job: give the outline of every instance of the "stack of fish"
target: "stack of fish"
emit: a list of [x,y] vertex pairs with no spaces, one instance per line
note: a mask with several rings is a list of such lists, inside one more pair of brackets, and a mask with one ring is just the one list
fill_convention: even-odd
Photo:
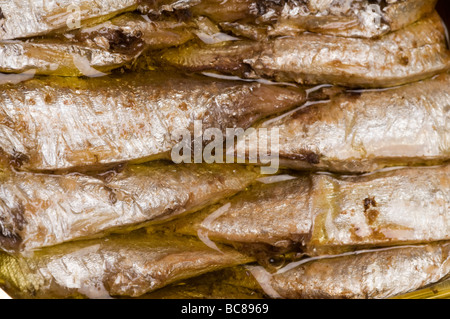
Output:
[[[0,287],[14,298],[207,298],[377,298],[448,295],[446,277],[450,275],[450,55],[447,44],[446,30],[431,0],[80,0],[28,1],[0,0],[0,241]],[[274,176],[261,176],[257,144],[250,144],[243,158],[234,158],[248,164],[175,164],[169,159],[182,131],[194,134],[197,121],[206,129],[217,129],[225,135],[227,128],[279,130],[278,156],[282,169]],[[415,292],[438,282],[436,289]],[[237,148],[247,141],[238,138]]]

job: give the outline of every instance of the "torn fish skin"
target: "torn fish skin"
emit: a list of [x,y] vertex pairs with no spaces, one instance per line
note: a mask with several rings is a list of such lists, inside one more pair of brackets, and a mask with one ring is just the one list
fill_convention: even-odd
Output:
[[303,84],[321,84],[325,83],[353,87],[382,88],[405,84],[425,79],[450,68],[450,53],[447,48],[443,23],[438,14],[434,14],[403,29],[388,34],[378,39],[366,39],[344,38],[311,34],[303,34],[298,36],[277,38],[269,42],[265,47],[262,52],[251,58],[244,59],[245,63],[249,64],[258,76],[272,78],[278,81],[291,81]]
[[160,15],[153,17],[149,17],[134,13],[126,13],[100,24],[90,27],[82,28],[64,35],[71,40],[83,43],[86,42],[114,52],[128,53],[132,52],[138,54],[142,52],[142,47],[148,50],[156,50],[180,45],[194,38],[193,32],[196,28],[196,24],[194,20],[185,21],[178,19],[175,14]]
[[250,168],[237,165],[214,165],[176,164],[161,162],[128,166],[117,172],[111,171],[108,175],[92,176],[80,174],[56,175],[6,171],[1,175],[0,192],[0,249],[8,252],[25,253],[40,248],[74,240],[97,237],[116,231],[132,230],[149,224],[171,219],[180,215],[195,211],[246,188],[259,175]]
[[[279,150],[280,166],[300,170],[318,170],[342,173],[360,173],[371,172],[387,167],[400,166],[439,165],[450,161],[450,130],[448,125],[450,96],[450,74],[442,74],[431,79],[387,90],[349,91],[332,95],[328,100],[314,102],[291,113],[273,120],[269,120],[258,126],[270,130],[276,128],[280,131]],[[249,145],[247,156],[254,151],[253,146]],[[237,149],[242,148],[243,141],[237,143]]]
[[360,252],[343,256],[328,257],[290,265],[274,274],[261,274],[261,269],[257,272],[253,272],[258,280],[270,289],[271,294],[276,294],[278,298],[300,299],[380,299],[392,297],[419,289],[442,279],[450,273],[450,243],[444,243],[420,246],[400,247],[374,251]]
[[2,14],[0,33],[0,40],[7,40],[44,35],[55,32],[61,32],[73,28],[78,28],[86,24],[104,21],[120,13],[137,9],[139,5],[146,1],[138,0],[56,0],[52,1],[36,0],[4,0],[0,2],[0,7]]
[[86,241],[72,242],[40,250],[29,256],[17,256],[0,253],[0,275],[2,288],[16,298],[105,298],[117,296],[137,297],[175,282],[224,268],[252,262],[252,259],[226,247],[221,247],[221,252],[208,248],[202,243],[189,237],[152,235],[150,236],[140,232]]
[[[165,228],[178,233],[193,235],[202,234],[211,240],[224,243],[253,245],[268,244],[281,252],[300,251],[312,256],[332,254],[368,248],[427,243],[446,240],[450,240],[450,200],[448,196],[450,189],[450,165],[436,167],[404,168],[357,176],[340,176],[328,174],[292,175],[292,179],[269,184],[256,184],[219,204],[187,217],[166,223]],[[161,225],[154,228],[161,229]]]
[[2,85],[0,100],[0,147],[14,165],[21,170],[38,171],[73,170],[94,170],[108,165],[129,162],[143,162],[159,158],[166,158],[174,146],[178,144],[187,129],[193,136],[194,120],[202,121],[204,129],[217,128],[225,133],[226,129],[237,127],[245,129],[264,117],[282,112],[302,104],[305,100],[305,93],[302,89],[236,81],[228,81],[196,76],[188,76],[176,74],[150,72],[146,73],[115,75],[93,78],[74,78],[40,77],[15,85]]

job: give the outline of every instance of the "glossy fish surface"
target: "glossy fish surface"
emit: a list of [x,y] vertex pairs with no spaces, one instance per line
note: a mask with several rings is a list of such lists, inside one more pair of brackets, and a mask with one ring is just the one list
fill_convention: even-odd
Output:
[[445,36],[444,26],[439,16],[435,13],[429,17],[398,31],[390,33],[378,39],[364,39],[344,38],[311,34],[305,34],[294,37],[282,37],[275,39],[256,57],[245,60],[259,76],[274,78],[280,81],[291,81],[307,84],[319,84],[324,83],[355,87],[389,87],[421,80],[448,69],[450,65],[450,53],[447,48]]
[[0,0],[1,18],[0,39],[5,40],[16,39],[48,34],[55,31],[75,28],[79,28],[83,25],[94,21],[105,20],[122,12],[135,10],[144,1],[138,0],[55,0],[51,1],[41,0]]
[[73,37],[75,41],[90,42],[102,48],[123,53],[140,52],[142,47],[153,50],[180,45],[194,38],[193,30],[197,27],[194,20],[185,21],[174,16],[157,16],[152,19],[144,15],[133,13],[126,13],[100,24],[90,27],[83,28],[66,35],[69,39]]
[[[279,17],[269,32],[270,35],[291,35],[304,31],[348,37],[375,38],[393,31],[399,30],[417,21],[431,13],[434,9],[437,1],[433,0],[367,1],[345,1],[339,0],[319,1],[286,1],[279,11]],[[272,10],[276,7],[275,1],[263,1],[262,12],[266,12],[258,20],[273,20]]]
[[255,172],[242,166],[177,164],[159,162],[140,165],[128,166],[118,172],[113,171],[99,176],[89,176],[80,174],[58,175],[27,173],[4,172],[0,180],[0,239],[1,249],[14,252],[24,252],[81,238],[98,237],[112,231],[137,228],[143,225],[169,219],[184,213],[194,211],[225,197],[232,195],[249,185],[257,176]]
[[139,233],[116,236],[93,240],[69,243],[41,250],[28,257],[9,255],[5,253],[0,254],[0,275],[2,288],[16,298],[55,298],[74,297],[107,298],[111,296],[128,296],[137,297],[177,281],[200,275],[207,272],[250,262],[252,259],[225,247],[219,252],[206,247],[203,243],[187,237],[148,235]]
[[217,128],[225,132],[226,128],[240,127],[246,129],[256,121],[272,114],[276,114],[302,104],[305,99],[305,92],[301,89],[235,81],[227,81],[195,76],[189,77],[173,74],[153,73],[129,74],[86,79],[78,78],[38,78],[15,85],[3,85],[0,94],[0,146],[14,164],[24,170],[42,171],[79,168],[93,168],[108,164],[135,161],[143,162],[149,159],[164,157],[181,139],[181,134],[187,130],[193,134],[195,120],[202,121],[204,129]]
[[[426,168],[406,168],[360,176],[333,176],[329,174],[295,175],[279,176],[280,180],[266,184],[257,184],[231,198],[201,212],[167,224],[169,230],[192,235],[198,234],[202,237],[218,242],[254,244],[262,243],[288,250],[301,246],[301,250],[310,255],[320,255],[362,248],[424,243],[450,239],[450,166]],[[267,176],[260,181],[268,182]]]
[[[295,82],[308,85],[323,84],[331,84],[349,87],[379,88],[396,86],[428,78],[450,68],[450,53],[447,48],[444,25],[436,13],[405,28],[375,39],[348,38],[310,33],[293,36],[287,36],[261,41],[249,41],[245,40],[221,43],[213,45],[191,43],[164,51],[158,59],[162,64],[189,71],[215,71],[250,78],[267,78],[283,82]],[[243,65],[247,68],[230,68],[230,66]]]
[[433,0],[377,1],[358,0],[344,1],[340,0],[322,1],[299,1],[295,0],[281,1],[229,0],[225,3],[219,0],[205,0],[190,8],[194,15],[205,15],[218,22],[246,24],[263,27],[266,31],[266,35],[276,36],[297,34],[305,31],[349,37],[358,37],[373,38],[403,28],[429,14],[434,10],[437,1]]
[[132,61],[138,54],[130,54],[114,52],[106,49],[91,46],[84,44],[70,43],[57,40],[37,40],[33,42],[13,41],[8,41],[0,42],[0,72],[7,73],[20,73],[32,71],[37,75],[83,76],[98,76],[105,75],[104,73],[120,67]]
[[[433,79],[387,90],[348,92],[331,96],[327,101],[313,103],[296,111],[266,122],[261,125],[269,130],[278,128],[280,133],[279,152],[281,165],[296,169],[310,169],[331,171],[343,173],[354,173],[369,172],[392,166],[423,165],[435,165],[447,162],[450,158],[450,129],[449,125],[450,83],[450,75],[443,74]],[[250,145],[247,150],[251,155],[255,147]],[[238,142],[238,148],[243,148],[243,142]]]
[[323,298],[346,299],[376,299],[387,298],[412,291],[441,280],[450,272],[450,243],[389,249],[367,252],[360,252],[356,254],[318,259],[289,265],[272,275],[265,273],[259,269],[254,270],[253,273],[272,295],[279,298],[307,298],[312,299]]

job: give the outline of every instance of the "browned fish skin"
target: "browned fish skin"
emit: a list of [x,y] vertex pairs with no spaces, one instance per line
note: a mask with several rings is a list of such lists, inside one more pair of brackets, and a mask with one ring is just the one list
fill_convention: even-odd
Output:
[[261,84],[219,80],[203,77],[162,74],[154,72],[86,79],[48,78],[38,78],[16,85],[3,85],[0,95],[0,147],[21,170],[46,171],[72,169],[94,169],[108,164],[135,161],[143,162],[147,160],[165,156],[181,139],[176,133],[184,129],[193,132],[194,120],[203,121],[203,129],[212,127],[222,129],[237,127],[246,129],[256,121],[269,115],[281,112],[302,104],[306,98],[303,90]]
[[106,180],[80,174],[62,175],[53,175],[29,173],[5,173],[0,178],[0,249],[16,252],[24,252],[72,240],[96,237],[115,230],[139,228],[147,224],[169,219],[184,213],[194,211],[225,197],[232,195],[249,185],[258,175],[251,170],[240,166],[220,165],[179,165],[157,162],[144,165],[129,166],[119,173],[114,174]]
[[401,29],[428,15],[434,10],[437,0],[380,1],[376,2],[367,0],[347,1],[338,0],[324,1],[311,0],[307,1],[290,0],[286,1],[258,0],[227,0],[226,4],[219,0],[205,0],[190,8],[194,15],[205,15],[217,22],[235,22],[242,25],[263,26],[266,30],[268,35],[277,36],[293,35],[306,31],[350,37],[358,37],[371,38],[380,36],[389,32]]
[[368,298],[373,299],[387,298],[415,290],[438,281],[446,276],[450,271],[450,243],[383,250],[339,257],[325,258],[308,262],[289,270],[279,272],[268,279],[267,283],[281,298],[311,298],[360,299]]
[[79,9],[80,26],[95,21],[103,21],[122,12],[135,10],[145,0],[64,0],[46,1],[24,0],[1,0],[0,7],[2,14],[0,21],[1,26],[0,33],[0,39],[4,40],[22,38],[43,35],[57,31],[63,31],[71,28],[69,22],[73,22],[75,26],[77,17],[74,13],[75,9]]
[[151,19],[141,15],[133,13],[126,13],[101,24],[91,27],[84,28],[70,33],[76,41],[83,43],[87,42],[105,49],[128,54],[141,52],[143,46],[147,49],[155,50],[173,46],[178,46],[194,38],[193,30],[197,27],[194,21],[180,21],[175,15],[159,16]]
[[84,44],[63,42],[58,40],[36,40],[34,41],[16,41],[0,42],[0,72],[9,73],[19,73],[32,71],[37,75],[83,76],[89,74],[84,68],[91,68],[91,72],[96,72],[99,74],[111,71],[133,61],[140,52],[136,52],[132,54],[115,52],[111,52],[110,50]]
[[260,299],[267,298],[257,282],[246,268],[242,266],[228,268],[210,273],[175,284],[142,296],[140,298],[149,299]]
[[154,235],[150,236],[138,233],[119,236],[113,236],[94,240],[68,243],[38,251],[31,256],[24,257],[8,255],[0,252],[0,284],[8,293],[16,298],[61,298],[76,297],[107,298],[111,296],[128,296],[137,297],[177,281],[200,275],[208,272],[251,262],[252,259],[225,247],[221,247],[222,252],[212,250],[200,242],[187,237],[162,236]]
[[295,82],[303,84],[334,84],[349,87],[365,87],[369,88],[390,87],[425,79],[450,68],[450,54],[447,48],[444,27],[439,16],[435,13],[429,17],[396,32],[390,33],[378,39],[345,38],[307,33],[298,36],[282,37],[264,41],[237,41],[220,43],[212,45],[189,43],[179,48],[168,49],[157,59],[159,63],[188,71],[216,71],[251,78],[263,77],[283,82]]
[[437,0],[419,0],[379,1],[377,4],[370,1],[355,1],[344,3],[340,0],[336,0],[325,3],[318,1],[310,1],[308,8],[309,12],[305,15],[297,8],[295,4],[285,4],[283,12],[277,22],[269,32],[271,36],[292,35],[306,31],[348,37],[374,38],[381,36],[390,32],[399,30],[423,18],[434,11]]
[[162,64],[192,72],[215,71],[226,74],[233,74],[245,77],[250,77],[251,69],[248,64],[244,63],[243,58],[250,56],[261,50],[261,43],[250,41],[228,41],[215,44],[189,43],[178,48],[172,48],[163,52],[159,60]]
[[275,39],[267,44],[262,53],[253,58],[245,59],[244,62],[248,63],[259,76],[273,78],[279,81],[292,81],[305,84],[317,84],[324,83],[355,87],[389,87],[412,82],[427,78],[435,74],[450,69],[450,54],[447,48],[443,23],[437,13],[429,17],[401,30],[386,35],[376,40],[366,39],[343,38],[310,34],[305,34],[294,37],[283,37]]
[[424,243],[446,240],[450,240],[450,199],[448,195],[450,191],[450,165],[441,167],[425,168],[408,168],[376,173],[365,176],[346,176],[338,177],[325,174],[314,174],[310,176],[287,176],[290,180],[264,185],[255,185],[231,198],[224,200],[220,204],[193,215],[164,225],[171,231],[192,235],[198,235],[220,242],[253,244],[264,243],[285,251],[299,248],[299,244],[303,246],[302,250],[310,255],[320,255],[365,248]]
[[[262,124],[261,126],[270,129],[278,128],[280,133],[279,152],[281,165],[296,169],[308,169],[332,171],[342,173],[349,172],[354,173],[369,172],[391,166],[426,165],[437,165],[450,161],[450,137],[448,105],[450,104],[450,75],[444,74],[432,79],[384,91],[349,92],[331,97],[330,102],[320,102],[300,109],[293,113]],[[251,146],[249,152],[253,151]]]

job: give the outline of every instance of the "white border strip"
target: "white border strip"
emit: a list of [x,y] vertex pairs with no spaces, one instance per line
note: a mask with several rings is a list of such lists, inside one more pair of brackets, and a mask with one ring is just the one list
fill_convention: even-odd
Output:
[[9,299],[13,299],[1,289],[0,290],[0,300]]

